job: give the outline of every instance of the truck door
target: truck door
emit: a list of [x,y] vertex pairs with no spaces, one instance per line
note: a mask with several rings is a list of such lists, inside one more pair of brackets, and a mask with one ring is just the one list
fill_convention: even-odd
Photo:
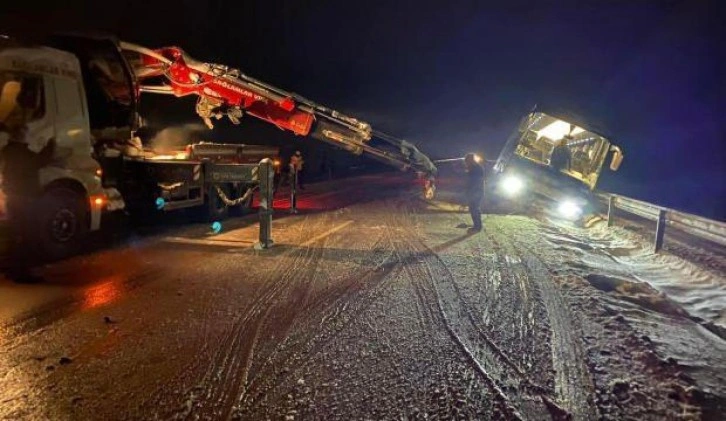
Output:
[[55,123],[57,150],[57,156],[66,158],[73,157],[68,164],[75,167],[80,165],[79,159],[89,158],[91,153],[91,143],[88,123],[87,112],[84,106],[83,92],[77,80],[71,78],[54,76],[52,79],[56,101],[54,111],[56,115]]

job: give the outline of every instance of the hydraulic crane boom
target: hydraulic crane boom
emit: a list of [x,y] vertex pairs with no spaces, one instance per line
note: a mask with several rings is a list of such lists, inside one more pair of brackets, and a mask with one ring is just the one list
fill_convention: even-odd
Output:
[[[155,50],[120,41],[120,47],[125,54],[135,73],[138,91],[179,96],[198,95],[196,111],[209,127],[213,126],[212,119],[220,119],[226,115],[234,124],[239,124],[241,116],[246,113],[301,136],[311,136],[358,155],[365,153],[378,160],[405,170],[410,169],[423,173],[426,178],[426,197],[432,197],[434,192],[433,180],[437,170],[432,161],[412,144],[404,140],[373,130],[369,124],[316,103],[294,93],[285,91],[246,75],[240,71],[223,65],[199,62],[177,47],[168,47]],[[373,147],[369,142],[374,138],[386,143],[394,148]],[[165,78],[164,82],[158,84],[159,78]],[[153,85],[146,82],[158,82]]]

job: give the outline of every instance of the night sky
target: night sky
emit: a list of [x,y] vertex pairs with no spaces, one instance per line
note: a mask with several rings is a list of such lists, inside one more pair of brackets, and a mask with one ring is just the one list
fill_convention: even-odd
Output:
[[[70,0],[51,7],[33,7],[32,2],[2,2],[0,27],[18,30],[101,30],[149,47],[179,45],[195,58],[241,68],[245,73],[372,123],[375,128],[415,142],[433,158],[460,156],[469,151],[481,151],[493,160],[519,119],[537,103],[569,108],[605,128],[606,135],[624,148],[626,158],[618,173],[604,172],[600,188],[726,221],[726,124],[724,118],[726,92],[722,16],[715,1],[611,1],[549,2],[369,1],[174,1],[97,1],[84,3]],[[241,129],[223,123],[212,137],[218,140],[242,139],[246,143],[289,142],[313,152],[317,141],[290,137],[267,125],[245,118]],[[147,116],[157,124],[194,122],[193,100],[175,101],[166,97],[163,106],[155,106]]]

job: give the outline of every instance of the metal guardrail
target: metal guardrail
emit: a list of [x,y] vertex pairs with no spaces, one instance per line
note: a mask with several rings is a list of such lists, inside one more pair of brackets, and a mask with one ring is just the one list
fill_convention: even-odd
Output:
[[619,209],[646,219],[657,222],[654,244],[654,252],[659,251],[662,247],[666,227],[671,227],[687,233],[691,235],[711,241],[726,247],[726,222],[713,220],[663,207],[642,201],[618,195],[607,193],[598,193],[599,199],[608,205],[608,226],[613,225],[614,213],[615,209]]

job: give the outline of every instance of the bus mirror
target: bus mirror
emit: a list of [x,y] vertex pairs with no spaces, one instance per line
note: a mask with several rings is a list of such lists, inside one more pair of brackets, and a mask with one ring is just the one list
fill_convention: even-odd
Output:
[[613,171],[617,171],[619,168],[622,162],[624,157],[622,151],[619,147],[615,146],[611,146],[611,151],[613,151],[612,159],[610,165],[610,169]]

